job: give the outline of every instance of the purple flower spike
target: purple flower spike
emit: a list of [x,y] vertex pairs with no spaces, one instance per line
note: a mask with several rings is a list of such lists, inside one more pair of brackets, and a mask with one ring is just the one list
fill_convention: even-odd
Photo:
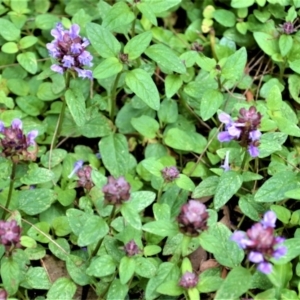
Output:
[[83,160],[79,160],[74,163],[74,167],[72,171],[69,175],[68,178],[69,178],[73,177],[76,172],[80,169],[81,169],[84,163],[84,161]]
[[60,22],[51,32],[52,36],[55,38],[52,42],[47,44],[46,46],[49,52],[49,55],[53,57],[57,62],[57,63],[51,66],[51,70],[58,73],[63,74],[66,70],[76,71],[79,77],[93,79],[92,71],[84,69],[84,66],[92,66],[91,62],[93,58],[91,54],[85,49],[89,45],[89,41],[85,38],[82,38],[79,34],[80,28],[78,24],[73,24],[69,30],[64,30]]
[[186,272],[181,278],[179,283],[179,287],[180,286],[187,289],[195,287],[198,284],[199,278],[195,273],[191,272]]
[[263,220],[261,220],[261,223],[265,228],[270,227],[275,228],[275,225],[277,217],[275,213],[272,211],[267,211],[264,215]]
[[220,167],[224,169],[224,171],[229,171],[230,169],[229,160],[229,156],[230,152],[228,151],[226,151],[225,157],[224,164],[220,166]]
[[272,270],[272,264],[269,262],[270,258],[278,259],[285,255],[287,251],[286,247],[282,243],[284,240],[284,238],[274,236],[275,233],[274,230],[276,219],[276,215],[273,211],[269,211],[265,213],[263,219],[259,223],[255,223],[252,227],[245,232],[241,231],[237,231],[232,235],[231,240],[235,241],[240,248],[245,249],[248,253],[248,260],[252,262],[257,264],[257,269],[261,272],[265,274],[269,274]]

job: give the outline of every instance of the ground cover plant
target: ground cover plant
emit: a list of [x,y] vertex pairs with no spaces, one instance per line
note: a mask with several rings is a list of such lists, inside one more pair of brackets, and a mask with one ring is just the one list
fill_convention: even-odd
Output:
[[0,299],[190,299],[300,299],[300,205],[300,185],[299,180],[300,148],[299,110],[300,106],[300,63],[299,0],[129,0],[113,1],[91,0],[1,0],[0,5],[0,149]]

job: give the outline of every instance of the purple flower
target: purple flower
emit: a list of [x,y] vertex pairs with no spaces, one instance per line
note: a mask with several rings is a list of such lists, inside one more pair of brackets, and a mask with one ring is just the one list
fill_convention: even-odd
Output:
[[227,114],[223,112],[218,116],[220,121],[225,124],[225,131],[218,133],[218,140],[221,142],[228,142],[232,140],[238,140],[242,147],[247,148],[249,153],[252,157],[257,157],[259,154],[259,150],[258,148],[259,144],[259,140],[261,136],[261,132],[257,129],[260,124],[261,120],[261,114],[257,112],[255,107],[251,106],[248,110],[244,108],[240,109],[238,119],[235,121]]
[[68,178],[69,178],[73,177],[75,173],[77,173],[79,169],[81,169],[84,163],[84,161],[83,160],[79,160],[74,163],[74,167],[70,174],[69,174]]
[[8,246],[8,247],[12,245],[19,247],[20,247],[20,241],[21,229],[20,227],[15,220],[7,221],[2,221],[1,219],[0,224],[0,241],[4,246]]
[[171,182],[178,178],[180,174],[178,170],[175,166],[170,166],[172,167],[165,167],[161,172],[163,177],[166,183],[167,182]]
[[30,131],[27,135],[27,144],[31,146],[35,145],[35,139],[38,135],[38,131],[37,130],[34,130]]
[[94,184],[92,181],[91,176],[92,168],[89,166],[84,166],[80,168],[76,171],[76,175],[78,176],[77,186],[85,188],[86,190],[90,190],[94,185]]
[[7,294],[6,290],[2,289],[0,289],[0,300],[7,300],[8,298],[8,292]]
[[285,255],[287,250],[285,246],[282,245],[284,238],[274,236],[275,233],[274,230],[276,220],[276,216],[274,212],[270,211],[265,213],[263,219],[260,223],[255,223],[252,227],[245,232],[241,231],[237,231],[231,236],[231,240],[235,241],[241,249],[245,249],[248,253],[248,260],[252,262],[257,264],[257,269],[263,273],[268,274],[272,271],[272,264],[268,262],[270,258],[278,259]]
[[126,255],[130,257],[135,255],[139,253],[140,251],[137,245],[133,239],[127,243],[124,247],[124,252],[125,250]]
[[281,28],[283,32],[284,33],[288,35],[289,35],[297,31],[297,29],[295,29],[294,24],[291,22],[286,22],[283,24],[279,25]]
[[110,176],[108,178],[108,183],[104,186],[102,190],[104,194],[105,199],[109,204],[118,205],[125,201],[129,200],[130,196],[130,184],[126,181],[124,177],[122,176],[116,179],[114,177]]
[[224,162],[220,167],[224,169],[224,171],[229,171],[230,169],[229,160],[229,156],[230,152],[228,151],[226,151],[225,158]]
[[79,77],[93,79],[92,72],[91,70],[86,70],[82,67],[87,66],[92,66],[91,62],[93,58],[91,54],[85,49],[89,45],[89,41],[85,38],[82,38],[79,34],[80,29],[79,25],[75,24],[72,25],[69,30],[64,30],[62,24],[57,24],[55,29],[51,30],[51,34],[54,38],[54,40],[46,45],[50,55],[58,62],[50,67],[52,71],[62,74],[67,70],[76,71]]
[[195,287],[198,284],[199,278],[195,273],[191,272],[185,272],[183,276],[181,278],[179,282],[179,286],[180,286],[187,289]]
[[208,217],[208,213],[206,210],[206,206],[202,203],[198,201],[194,200],[190,200],[185,204],[181,207],[181,211],[177,218],[181,231],[186,234],[194,235],[198,235],[200,230],[205,230]]

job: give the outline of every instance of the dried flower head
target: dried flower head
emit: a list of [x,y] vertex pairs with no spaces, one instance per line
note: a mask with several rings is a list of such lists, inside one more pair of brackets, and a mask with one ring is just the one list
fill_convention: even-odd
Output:
[[92,62],[93,57],[85,48],[90,44],[87,38],[82,38],[79,34],[80,29],[79,25],[75,24],[72,25],[69,30],[64,30],[64,29],[61,23],[58,23],[55,29],[51,30],[51,35],[55,38],[52,42],[47,44],[46,46],[49,52],[49,55],[56,59],[58,63],[51,66],[51,69],[56,72],[62,74],[68,70],[76,71],[79,77],[93,79],[92,72],[91,70],[85,70],[84,67],[87,66],[89,67],[92,66]]
[[124,250],[127,256],[133,256],[139,253],[140,251],[137,245],[134,240],[129,241],[124,247]]
[[194,200],[189,200],[188,203],[184,204],[181,208],[181,212],[177,218],[181,231],[186,234],[194,235],[198,235],[200,231],[205,230],[207,227],[208,212],[206,210],[206,206],[202,203],[198,201]]
[[248,260],[252,262],[257,264],[257,269],[261,272],[265,274],[269,274],[272,270],[272,265],[269,261],[270,258],[274,258],[277,259],[285,255],[287,250],[285,246],[281,245],[284,241],[284,238],[280,237],[275,237],[274,226],[275,228],[276,217],[275,212],[269,211],[265,213],[262,222],[256,223],[249,229],[245,232],[241,231],[237,231],[232,235],[231,240],[235,241],[239,246],[241,248],[246,250],[248,254]]
[[260,125],[262,116],[259,112],[257,112],[255,107],[251,106],[248,110],[244,108],[240,109],[238,118],[235,122],[227,113],[222,113],[218,116],[220,121],[225,124],[225,131],[219,133],[218,138],[220,142],[227,142],[233,140],[238,140],[242,147],[246,147],[249,153],[252,157],[256,157],[259,155],[259,151],[258,147],[260,143],[259,144],[259,140],[261,136],[261,132],[257,129]]
[[195,273],[191,272],[186,272],[181,278],[179,282],[179,286],[180,286],[187,289],[195,287],[198,284],[199,278]]
[[27,135],[24,134],[22,128],[22,121],[19,119],[14,119],[12,122],[10,127],[5,127],[3,123],[0,120],[0,133],[3,135],[0,139],[0,146],[2,149],[1,155],[5,157],[9,157],[13,158],[16,162],[20,160],[35,160],[37,152],[37,145],[35,139],[38,135],[38,131],[34,130],[30,131]]
[[104,194],[105,200],[110,204],[116,205],[120,204],[125,201],[127,201],[130,197],[130,192],[129,194],[130,188],[130,184],[126,181],[124,177],[122,176],[116,179],[114,177],[110,176],[108,178],[108,183],[104,186],[102,190]]
[[7,221],[0,220],[0,240],[1,244],[2,244],[8,248],[13,245],[17,247],[20,247],[20,241],[21,229],[20,227],[15,220]]
[[170,166],[172,167],[165,167],[161,172],[163,177],[166,183],[167,182],[171,182],[175,180],[177,177],[178,179],[180,174],[178,170],[175,166]]

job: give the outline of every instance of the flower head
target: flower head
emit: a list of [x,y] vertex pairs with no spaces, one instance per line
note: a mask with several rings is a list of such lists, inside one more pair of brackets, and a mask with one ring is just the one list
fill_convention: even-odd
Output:
[[75,24],[72,25],[69,30],[64,30],[64,29],[61,23],[58,23],[55,29],[51,30],[51,34],[54,38],[54,40],[46,45],[50,55],[57,61],[57,64],[53,64],[50,69],[58,73],[63,74],[65,71],[70,70],[76,71],[79,77],[93,79],[92,71],[83,69],[86,66],[91,67],[93,56],[85,49],[89,45],[89,41],[85,38],[82,38],[79,34],[80,29],[79,25]]
[[76,174],[78,177],[77,185],[78,187],[82,187],[88,190],[90,190],[94,185],[91,178],[92,167],[87,165],[85,166],[84,166],[77,171]]
[[261,136],[261,132],[257,128],[259,127],[261,120],[261,113],[257,112],[255,107],[251,106],[248,110],[244,108],[240,109],[238,119],[235,121],[227,114],[223,112],[219,116],[220,121],[225,124],[225,131],[219,133],[218,138],[220,142],[227,142],[233,140],[238,140],[242,146],[247,148],[249,153],[253,157],[257,157],[259,154],[259,150],[258,148],[259,144],[259,140]]
[[177,218],[181,231],[184,233],[192,235],[198,235],[200,230],[205,230],[208,217],[208,213],[206,210],[206,206],[202,203],[198,201],[194,200],[189,200],[188,203],[184,204],[181,208],[181,212]]
[[140,251],[137,245],[134,240],[129,241],[126,245],[125,243],[124,250],[127,256],[133,256],[139,253]]
[[77,172],[80,168],[81,169],[84,163],[84,161],[83,160],[79,160],[74,163],[74,167],[70,174],[69,174],[68,178],[70,178],[74,176]]
[[286,22],[284,23],[279,25],[283,33],[289,35],[297,31],[297,29],[295,28],[293,23],[291,22]]
[[180,286],[187,289],[195,287],[198,284],[199,278],[195,273],[191,272],[185,272],[185,273],[181,278],[179,282],[179,286]]
[[104,186],[102,190],[104,194],[105,200],[109,203],[115,205],[121,204],[123,202],[129,200],[130,196],[130,184],[126,181],[124,177],[122,176],[116,179],[114,177],[110,176],[108,178],[108,183]]
[[[35,139],[38,135],[38,131],[34,130],[30,131],[27,135],[25,135],[22,128],[23,126],[21,119],[14,119],[9,127],[5,127],[3,123],[0,120],[0,131],[2,135],[0,139],[0,146],[2,149],[2,156],[8,157],[12,157],[16,162],[19,160],[35,160],[37,152],[37,145]],[[29,148],[32,147],[32,149]]]
[[175,180],[175,179],[179,177],[180,174],[178,170],[175,166],[170,166],[172,167],[165,167],[161,172],[163,177],[166,183],[167,182],[171,182]]
[[0,220],[0,243],[7,247],[9,247],[13,245],[19,247],[20,247],[20,241],[21,229],[20,227],[15,220],[7,221]]
[[268,274],[272,271],[272,265],[269,261],[270,258],[278,259],[286,254],[287,248],[281,244],[285,239],[281,237],[275,237],[274,226],[275,228],[276,217],[275,212],[269,211],[265,213],[263,219],[260,223],[255,223],[252,227],[245,232],[241,231],[237,231],[231,236],[231,240],[235,241],[241,249],[245,249],[248,253],[248,260],[256,264],[259,271],[263,273]]

